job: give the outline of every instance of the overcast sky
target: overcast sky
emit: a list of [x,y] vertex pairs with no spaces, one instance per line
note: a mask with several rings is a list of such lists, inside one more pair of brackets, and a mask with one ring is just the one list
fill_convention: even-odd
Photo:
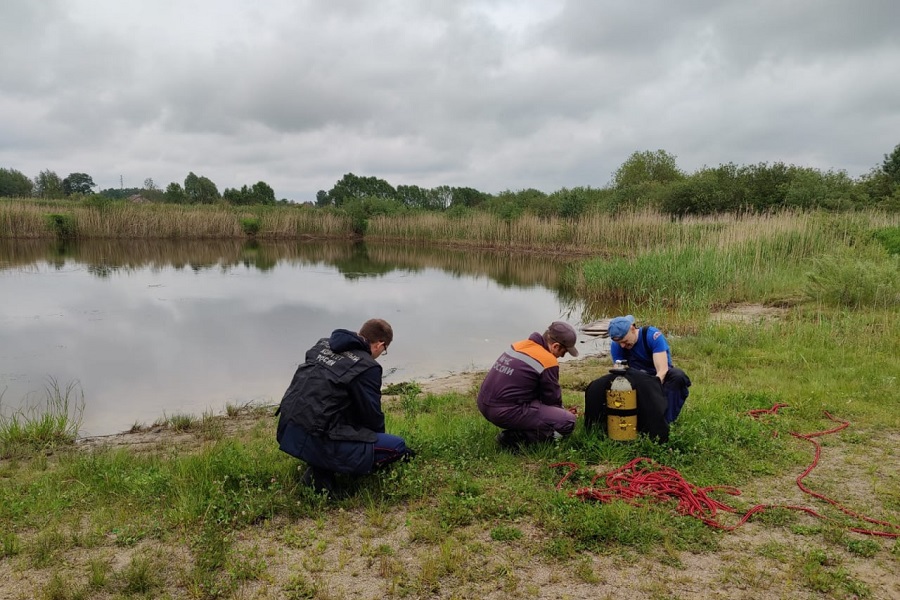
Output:
[[280,198],[312,202],[318,190],[328,190],[346,173],[383,178],[393,185],[473,187],[488,193],[534,188],[547,192],[580,186],[603,187],[633,151],[662,149],[676,156],[678,165],[689,174],[705,166],[782,162],[859,176],[878,166],[900,141],[900,0],[723,0],[719,1],[519,0],[0,0],[0,167],[16,169],[32,178],[46,168],[63,177],[74,171],[90,174],[99,188],[138,187],[149,177],[161,188],[192,173],[210,178],[220,190],[266,181]]

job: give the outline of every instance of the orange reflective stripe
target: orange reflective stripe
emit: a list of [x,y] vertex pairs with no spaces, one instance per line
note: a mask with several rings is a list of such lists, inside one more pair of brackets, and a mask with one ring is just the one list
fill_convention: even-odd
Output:
[[513,344],[512,345],[513,350],[526,354],[541,363],[544,368],[548,368],[558,366],[558,360],[552,353],[539,344],[531,340],[524,340]]

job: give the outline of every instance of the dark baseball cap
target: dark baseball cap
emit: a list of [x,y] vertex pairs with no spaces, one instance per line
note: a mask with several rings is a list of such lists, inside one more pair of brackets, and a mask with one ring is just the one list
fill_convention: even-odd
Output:
[[569,354],[575,357],[579,355],[576,347],[577,339],[577,334],[573,326],[563,321],[554,321],[548,328],[549,335],[557,342],[564,346]]

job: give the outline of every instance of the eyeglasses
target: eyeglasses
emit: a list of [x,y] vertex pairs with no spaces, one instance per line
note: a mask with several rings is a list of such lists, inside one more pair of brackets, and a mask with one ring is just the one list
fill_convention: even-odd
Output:
[[388,353],[388,345],[383,342],[382,341],[383,345],[382,355],[387,355]]

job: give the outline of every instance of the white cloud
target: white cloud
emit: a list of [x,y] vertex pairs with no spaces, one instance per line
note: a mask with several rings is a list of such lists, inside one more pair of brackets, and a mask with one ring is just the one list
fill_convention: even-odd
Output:
[[856,177],[874,167],[900,140],[900,89],[893,82],[900,67],[900,42],[895,33],[900,5],[890,0],[866,2],[644,2],[636,5],[610,1],[526,2],[479,0],[445,3],[398,0],[382,2],[307,2],[59,0],[53,1],[8,0],[0,5],[0,34],[5,42],[0,74],[0,165],[34,176],[47,167],[61,175],[87,171],[101,187],[138,186],[149,176],[162,188],[192,172],[211,178],[220,189],[266,181],[281,199],[312,200],[348,172],[387,179],[391,184],[471,186],[489,193],[533,187],[547,191],[583,185],[599,187],[634,150],[665,149],[688,171],[727,162],[742,164],[781,161],[823,169],[844,169]]

